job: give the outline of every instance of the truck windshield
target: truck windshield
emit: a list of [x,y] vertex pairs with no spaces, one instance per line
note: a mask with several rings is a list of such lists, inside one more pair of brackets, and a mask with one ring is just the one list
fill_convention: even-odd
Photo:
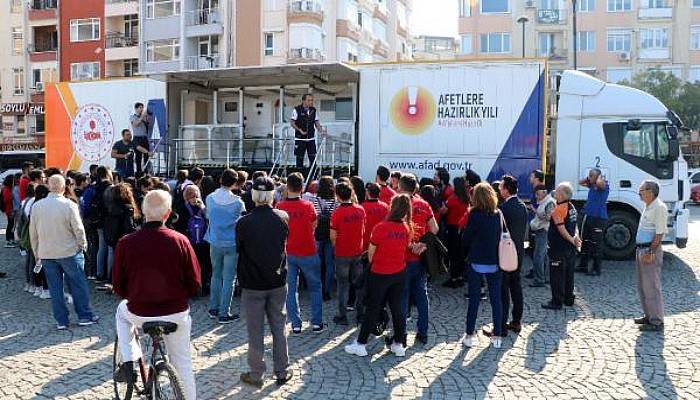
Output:
[[626,122],[604,123],[603,127],[608,147],[613,154],[659,179],[671,179],[673,170],[670,166],[674,160],[670,150],[671,142],[667,127],[668,121],[651,121],[634,124]]

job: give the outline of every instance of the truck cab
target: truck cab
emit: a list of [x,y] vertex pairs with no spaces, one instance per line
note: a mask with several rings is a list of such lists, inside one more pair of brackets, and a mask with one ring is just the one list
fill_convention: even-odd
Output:
[[657,99],[649,94],[633,88],[604,82],[584,73],[576,71],[565,71],[561,76],[557,93],[554,144],[556,182],[570,181],[574,186],[574,203],[581,207],[587,199],[588,187],[579,184],[579,180],[587,175],[590,168],[600,168],[609,184],[610,192],[608,202],[609,219],[604,235],[604,254],[611,259],[625,259],[634,255],[635,239],[639,218],[644,207],[637,190],[644,180],[655,179],[660,185],[660,198],[668,207],[669,213],[667,242],[675,242],[679,248],[687,244],[689,211],[684,207],[690,196],[687,164],[681,154],[678,139],[678,131],[682,128],[680,120]]

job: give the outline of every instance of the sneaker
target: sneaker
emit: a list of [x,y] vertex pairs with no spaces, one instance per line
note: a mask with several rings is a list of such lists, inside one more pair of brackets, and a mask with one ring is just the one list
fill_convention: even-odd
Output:
[[461,341],[464,346],[468,348],[469,348],[473,347],[477,342],[478,344],[478,339],[476,334],[469,335],[465,334],[462,339]]
[[13,248],[17,247],[13,242],[9,241],[3,246],[6,248]]
[[490,338],[490,342],[491,346],[497,349],[501,348],[502,344],[502,338],[497,336],[493,336]]
[[291,380],[293,376],[293,372],[292,370],[288,370],[283,377],[277,377],[275,381],[278,386],[280,386],[285,384]]
[[[491,338],[495,336],[494,331],[489,329],[485,327],[483,328],[482,329],[482,334],[487,337]],[[508,335],[507,330],[507,328],[503,330],[501,334],[501,337],[505,337]]]
[[542,304],[541,307],[541,308],[551,310],[561,310],[562,308],[562,306],[561,305],[557,305],[550,301],[550,302]]
[[356,341],[354,341],[354,342],[350,344],[345,346],[345,352],[351,354],[356,355],[362,357],[364,357],[368,355],[365,345],[361,344]]
[[40,295],[39,296],[40,299],[51,299],[51,295],[49,291],[50,290],[42,290]]
[[482,290],[480,294],[480,298],[482,301],[487,300],[487,294],[485,290]]
[[390,349],[390,350],[395,356],[400,357],[405,357],[406,353],[406,348],[400,343],[392,343]]
[[60,331],[64,330],[67,330],[68,328],[68,326],[67,325],[57,324],[56,328],[58,328],[56,329]]
[[94,281],[97,279],[96,276],[92,275],[88,275],[87,278],[87,280]]
[[333,318],[333,322],[338,325],[348,325],[348,321],[347,317],[344,317],[336,316]]
[[33,287],[29,284],[27,284],[29,283],[25,284],[23,290],[24,292],[28,292],[33,291]]
[[415,343],[419,343],[424,346],[427,345],[428,341],[428,337],[424,335],[416,334],[415,339]]
[[218,323],[221,324],[228,324],[233,322],[234,321],[239,319],[239,315],[238,314],[234,314],[232,315],[228,315],[222,316],[218,318]]
[[72,295],[66,293],[64,296],[65,302],[69,305],[73,304],[73,299]]
[[510,330],[517,334],[521,332],[522,328],[522,326],[520,323],[516,323],[513,322],[506,324],[506,329]]
[[79,326],[88,326],[96,324],[99,321],[100,317],[95,315],[90,319],[88,320],[80,320],[78,323]]
[[664,329],[664,325],[663,323],[659,324],[655,324],[648,323],[640,325],[639,326],[639,330],[642,331],[663,331]]
[[124,383],[128,382],[131,376],[131,382],[135,382],[137,378],[133,366],[133,361],[129,361],[118,365],[116,370],[113,374],[113,378],[115,382]]
[[322,324],[318,325],[313,325],[312,330],[315,333],[320,333],[324,331],[325,329],[325,324]]
[[635,318],[634,321],[635,324],[640,325],[648,324],[649,322],[648,317],[646,316],[642,316],[644,317]]
[[252,386],[259,388],[263,387],[264,383],[262,379],[255,379],[251,376],[250,372],[245,372],[240,375],[240,381]]
[[214,319],[218,318],[218,310],[209,310],[207,314],[210,319]]
[[346,308],[347,311],[354,311],[355,309],[354,305],[347,305]]
[[300,327],[292,327],[292,332],[293,334],[298,335],[302,333],[302,328]]
[[35,287],[34,289],[33,296],[38,297],[41,295],[43,290],[42,287]]

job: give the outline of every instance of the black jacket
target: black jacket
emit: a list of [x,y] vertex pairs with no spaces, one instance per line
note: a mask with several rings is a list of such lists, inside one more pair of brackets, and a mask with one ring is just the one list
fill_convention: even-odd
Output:
[[472,264],[491,265],[499,265],[498,247],[501,235],[501,221],[499,213],[493,214],[488,214],[480,210],[471,210],[467,224],[462,232],[462,241],[465,253],[469,260]]
[[515,244],[518,256],[519,267],[522,263],[524,251],[524,245],[528,221],[527,209],[524,203],[517,197],[512,197],[504,202],[500,207],[506,222],[511,238]]
[[427,232],[419,241],[426,244],[427,248],[421,255],[422,264],[427,268],[429,274],[434,277],[447,272],[447,268],[445,264],[445,260],[447,256],[447,249],[437,236],[431,232]]
[[134,210],[131,205],[125,204],[118,204],[112,200],[111,203],[106,205],[108,210],[104,225],[104,238],[108,246],[114,247],[121,238],[136,231],[136,224],[134,220]]
[[286,243],[289,232],[287,215],[282,211],[274,209],[268,206],[258,206],[238,220],[236,227],[236,234],[237,250],[239,254],[238,269],[238,281],[242,289],[257,290],[272,290],[286,285],[287,270],[286,265]]

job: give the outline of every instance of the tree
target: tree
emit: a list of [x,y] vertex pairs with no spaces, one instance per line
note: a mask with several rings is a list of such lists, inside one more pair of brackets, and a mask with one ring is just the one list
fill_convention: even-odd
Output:
[[667,108],[676,112],[687,127],[694,130],[700,129],[700,83],[694,82],[684,82],[671,73],[655,69],[651,69],[637,74],[633,77],[631,82],[627,81],[619,82],[621,84],[633,87],[646,92],[652,95],[662,102]]

